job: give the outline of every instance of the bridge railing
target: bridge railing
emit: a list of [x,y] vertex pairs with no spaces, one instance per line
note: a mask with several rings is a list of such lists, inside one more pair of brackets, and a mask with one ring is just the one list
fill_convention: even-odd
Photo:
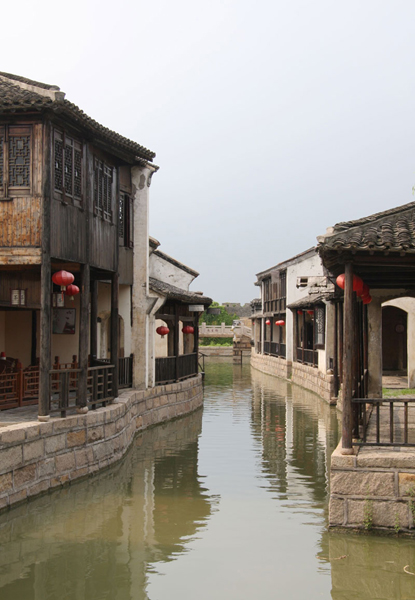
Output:
[[220,325],[206,325],[206,323],[202,323],[199,328],[199,337],[233,337],[232,326],[226,326],[224,322]]

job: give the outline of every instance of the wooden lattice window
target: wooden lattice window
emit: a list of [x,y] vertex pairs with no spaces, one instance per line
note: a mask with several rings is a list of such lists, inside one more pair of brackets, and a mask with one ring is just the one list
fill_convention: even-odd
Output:
[[112,222],[113,218],[113,167],[100,160],[95,157],[94,164],[94,210],[96,215],[100,216],[104,219]]
[[32,158],[31,139],[31,126],[17,126],[5,125],[0,128],[0,192],[2,196],[6,196],[25,193],[30,193],[31,183],[31,162]]
[[55,129],[54,134],[53,150],[54,158],[54,187],[55,197],[65,202],[68,202],[78,206],[82,205],[82,144],[63,132]]
[[119,245],[131,248],[133,247],[133,199],[128,194],[121,192],[119,198]]

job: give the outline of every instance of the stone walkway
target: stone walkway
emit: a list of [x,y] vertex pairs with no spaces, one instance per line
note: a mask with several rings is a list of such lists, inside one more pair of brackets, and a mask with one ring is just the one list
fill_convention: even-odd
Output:
[[15,423],[30,422],[38,422],[38,406],[36,405],[29,406],[12,409],[0,411],[0,426],[7,426]]

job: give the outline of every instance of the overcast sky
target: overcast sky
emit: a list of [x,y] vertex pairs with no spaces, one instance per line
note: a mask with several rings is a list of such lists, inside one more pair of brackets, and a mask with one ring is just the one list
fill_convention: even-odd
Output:
[[415,2],[411,0],[282,0],[210,0],[94,1],[88,0],[21,2],[2,4],[2,70],[60,86],[69,99],[101,123],[156,152],[160,171],[154,176],[150,192],[150,233],[161,242],[161,249],[201,273],[192,286],[219,301],[247,302],[258,295],[255,274],[316,244],[316,237],[336,222],[357,218],[413,201],[412,187],[415,183]]

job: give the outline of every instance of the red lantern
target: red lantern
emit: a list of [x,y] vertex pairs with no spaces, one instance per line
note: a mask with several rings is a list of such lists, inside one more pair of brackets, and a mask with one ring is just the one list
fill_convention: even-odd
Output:
[[359,297],[362,293],[363,292],[364,284],[363,280],[359,277],[354,275],[353,278],[353,292],[354,290]]
[[372,297],[369,295],[368,295],[362,298],[363,305],[364,304],[368,304],[372,301]]
[[368,285],[364,283],[363,288],[361,295],[362,299],[368,296],[370,292],[370,289]]
[[311,316],[314,316],[314,311],[312,310],[307,310],[307,314]]
[[277,320],[275,323],[275,325],[279,326],[283,326],[285,325],[285,321],[283,320]]
[[300,315],[304,314],[303,313],[303,311],[301,310],[297,310],[297,314]]
[[73,284],[69,284],[66,288],[65,294],[69,296],[70,296],[70,300],[74,301],[74,296],[78,294],[80,290],[79,291],[79,287]]
[[170,331],[168,327],[164,326],[161,326],[157,328],[156,331],[163,339],[164,337],[164,336],[169,334]]
[[183,327],[182,332],[185,334],[193,334],[194,332],[194,328],[195,327],[186,325],[186,326]]
[[268,318],[265,322],[266,325],[270,325],[271,323],[271,322]]
[[64,270],[59,271],[53,274],[52,279],[53,283],[60,286],[62,291],[66,291],[65,290],[68,285],[73,283],[74,279],[74,275],[71,273]]
[[344,273],[340,275],[336,278],[336,283],[339,288],[344,290],[345,284],[345,275]]

